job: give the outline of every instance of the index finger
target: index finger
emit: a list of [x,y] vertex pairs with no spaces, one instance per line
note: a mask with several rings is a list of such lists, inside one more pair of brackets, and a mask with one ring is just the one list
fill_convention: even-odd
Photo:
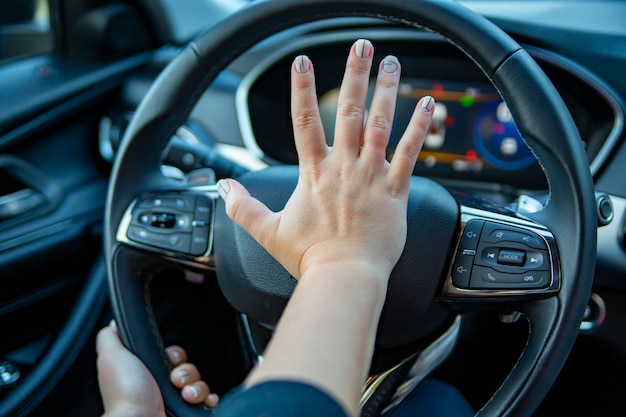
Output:
[[426,136],[430,130],[435,104],[435,100],[430,96],[426,96],[419,101],[410,120],[409,124],[398,144],[391,160],[389,170],[389,177],[394,192],[399,193],[403,193],[409,186],[410,179]]

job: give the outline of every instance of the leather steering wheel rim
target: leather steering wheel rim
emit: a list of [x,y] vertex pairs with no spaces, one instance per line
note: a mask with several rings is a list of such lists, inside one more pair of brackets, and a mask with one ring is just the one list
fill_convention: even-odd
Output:
[[524,303],[518,307],[528,318],[531,328],[528,342],[516,365],[500,388],[483,408],[478,415],[528,415],[533,412],[555,379],[573,344],[590,293],[595,263],[596,229],[592,181],[586,156],[577,129],[558,93],[532,58],[512,39],[489,21],[453,1],[443,0],[425,0],[409,2],[398,0],[274,0],[255,2],[218,24],[189,44],[158,78],[141,104],[127,130],[112,171],[105,216],[105,251],[112,302],[121,336],[126,345],[141,358],[154,375],[161,389],[168,412],[173,415],[209,416],[210,411],[185,404],[177,390],[170,385],[168,376],[169,366],[150,306],[147,280],[136,274],[132,267],[135,262],[150,262],[150,256],[139,253],[128,253],[116,239],[116,233],[125,210],[134,198],[147,190],[166,189],[170,183],[160,173],[160,155],[169,138],[186,119],[197,100],[221,70],[247,49],[268,36],[298,24],[335,17],[372,17],[385,19],[398,24],[428,29],[443,35],[471,58],[500,92],[516,121],[518,129],[544,168],[550,187],[551,196],[549,205],[531,217],[550,228],[558,244],[561,258],[561,289],[557,295],[545,300]]

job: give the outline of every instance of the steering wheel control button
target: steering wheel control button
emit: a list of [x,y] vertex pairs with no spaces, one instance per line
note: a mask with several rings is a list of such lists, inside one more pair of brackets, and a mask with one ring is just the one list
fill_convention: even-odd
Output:
[[153,227],[164,228],[173,228],[176,224],[176,215],[169,213],[155,213],[151,216],[152,218],[150,225]]
[[552,283],[551,264],[547,244],[541,236],[533,231],[520,227],[484,220],[473,219],[468,221],[462,233],[451,272],[452,284],[459,289],[483,290],[522,291],[530,289],[541,289],[549,287]]
[[208,196],[185,193],[176,194],[172,193],[164,195],[153,195],[137,203],[132,210],[130,225],[126,233],[127,238],[135,242],[168,251],[174,251],[197,256],[204,255],[209,249],[209,239],[213,202]]
[[454,285],[460,288],[469,288],[471,274],[473,265],[474,257],[466,256],[460,255],[462,256],[457,256],[456,260],[453,265],[452,274],[452,278]]
[[549,284],[550,278],[550,271],[529,271],[522,273],[503,273],[491,268],[479,266],[475,266],[472,271],[470,284],[470,288],[475,289],[500,289],[504,288],[513,289],[529,289],[544,288]]
[[466,225],[462,235],[459,247],[460,250],[475,250],[478,245],[483,227],[485,222],[481,220],[470,220]]
[[209,227],[207,226],[200,227],[196,226],[193,231],[192,236],[191,244],[190,253],[195,256],[199,256],[205,254],[208,248]]
[[527,254],[526,262],[524,265],[525,268],[531,269],[545,269],[544,264],[547,257],[547,253],[542,251],[528,251]]
[[178,212],[180,213],[164,212],[148,212],[140,211],[132,221],[132,225],[139,225],[153,229],[166,230],[172,230],[178,232],[192,232],[192,217],[190,213]]
[[546,270],[550,269],[547,251],[540,251],[529,248],[521,244],[512,242],[510,243],[506,242],[501,244],[479,244],[475,261],[476,265],[491,267],[503,273],[520,273],[523,271],[534,269],[534,270],[541,269]]
[[485,222],[481,220],[470,220],[466,225],[463,231],[457,251],[455,261],[452,270],[452,276],[453,284],[460,288],[469,288],[470,277],[472,268],[474,264],[481,233]]
[[128,238],[135,241],[167,250],[171,250],[181,252],[189,252],[191,241],[191,234],[187,233],[179,233],[169,231],[165,233],[149,229],[141,226],[131,225],[128,230]]
[[547,250],[545,242],[537,235],[531,232],[513,227],[495,223],[487,222],[484,227],[482,235],[480,239],[481,242],[490,243],[513,242],[523,244],[531,248]]
[[195,221],[197,222],[201,222],[208,225],[210,221],[210,215],[211,213],[210,206],[200,206],[200,205],[196,208],[195,217]]
[[[515,266],[524,266],[526,258],[526,254],[524,251],[501,249],[498,254],[498,262],[499,264]],[[489,253],[488,256],[492,254]]]
[[183,195],[179,196],[152,196],[140,202],[137,208],[152,209],[159,209],[168,208],[188,212],[193,212],[195,205],[196,198],[192,195]]

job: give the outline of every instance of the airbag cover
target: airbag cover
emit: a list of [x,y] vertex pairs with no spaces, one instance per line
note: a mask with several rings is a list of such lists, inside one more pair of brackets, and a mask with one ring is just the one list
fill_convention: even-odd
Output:
[[[389,284],[387,298],[379,326],[377,345],[382,348],[402,346],[414,341],[434,330],[445,321],[449,314],[434,303],[439,284],[448,272],[449,255],[452,251],[458,226],[459,214],[458,204],[448,191],[433,181],[414,176],[411,182],[407,216],[408,230],[405,248],[398,263],[392,272]],[[254,320],[269,326],[275,325],[297,283],[295,279],[246,232],[230,220],[225,213],[224,206],[221,201],[217,207],[215,227],[215,259],[218,281],[226,297],[234,307]],[[298,177],[298,167],[270,167],[246,174],[238,179],[252,195],[267,205],[271,210],[278,211],[283,208],[296,186]]]

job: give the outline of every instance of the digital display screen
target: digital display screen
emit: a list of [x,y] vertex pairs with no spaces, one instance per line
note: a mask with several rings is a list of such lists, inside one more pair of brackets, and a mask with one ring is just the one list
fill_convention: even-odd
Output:
[[[534,156],[520,136],[510,112],[495,88],[489,83],[454,82],[408,78],[402,80],[399,89],[394,122],[388,148],[388,160],[392,157],[398,143],[420,98],[428,94],[435,98],[436,104],[431,130],[427,136],[414,173],[421,175],[455,178],[470,178],[480,180],[502,181],[501,173],[514,180],[521,171],[531,174],[520,179],[520,183],[528,187],[544,185],[543,177]],[[328,91],[320,97],[320,111],[328,144],[332,147],[332,143],[339,88]],[[374,91],[370,88],[369,104]]]

